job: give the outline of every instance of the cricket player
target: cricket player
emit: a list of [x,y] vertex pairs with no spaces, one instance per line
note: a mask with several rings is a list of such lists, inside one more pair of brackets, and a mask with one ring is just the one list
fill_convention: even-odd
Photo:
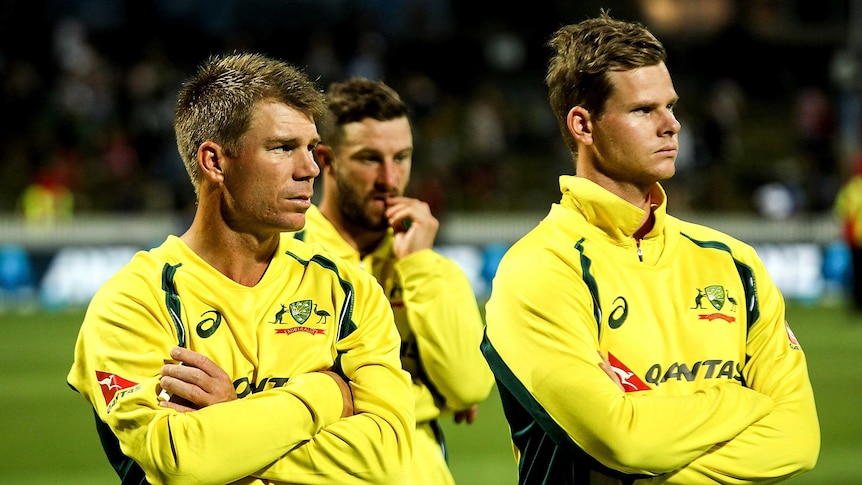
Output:
[[436,252],[433,247],[439,224],[424,201],[404,195],[412,168],[413,139],[407,106],[396,92],[383,82],[356,78],[331,85],[326,94],[329,112],[319,125],[323,140],[315,150],[323,175],[323,196],[319,207],[309,208],[306,226],[296,237],[319,244],[375,277],[389,299],[402,342],[401,355],[402,365],[411,374],[417,421],[413,461],[408,480],[413,485],[443,485],[455,483],[447,462],[447,452],[439,420],[446,418],[469,424],[476,418],[479,403],[486,399],[494,385],[493,377],[479,349],[484,325],[470,282],[456,262]]
[[716,230],[683,221],[667,214],[667,196],[659,182],[673,176],[681,126],[673,112],[677,100],[662,44],[642,25],[613,19],[604,11],[599,17],[560,28],[549,42],[554,51],[547,74],[551,105],[575,163],[576,175],[560,176],[561,199],[540,223],[509,250],[500,263],[486,309],[486,335],[481,347],[496,377],[517,457],[520,484],[708,484],[775,483],[810,470],[817,460],[821,437],[804,351],[785,320],[784,299],[752,247]]
[[180,236],[169,236],[159,247],[137,253],[93,298],[81,328],[67,382],[93,406],[98,431],[107,455],[123,483],[184,484],[383,484],[406,483],[405,473],[412,455],[415,414],[409,376],[400,366],[400,341],[388,301],[373,276],[315,247],[293,238],[291,232],[302,228],[311,201],[313,180],[320,173],[311,153],[319,141],[314,119],[324,111],[323,96],[305,75],[288,64],[261,55],[244,53],[210,58],[181,89],[174,122],[179,147],[197,194],[197,211],[189,229]]

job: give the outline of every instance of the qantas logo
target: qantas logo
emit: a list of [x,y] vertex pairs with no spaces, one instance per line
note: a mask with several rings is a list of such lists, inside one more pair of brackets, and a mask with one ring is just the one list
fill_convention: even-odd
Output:
[[[139,389],[139,384],[128,380],[114,374],[100,371],[95,371],[96,377],[101,389],[106,405],[110,405],[114,400],[118,394],[122,395]],[[111,405],[107,411],[110,411]]]
[[658,386],[669,381],[683,381],[692,382],[698,379],[725,379],[742,381],[742,370],[739,364],[731,360],[712,359],[695,362],[691,364],[675,362],[665,367],[657,363],[650,366],[643,379],[638,376],[609,351],[608,359],[613,370],[619,378],[626,393],[652,389],[649,385]]
[[647,382],[656,386],[669,381],[685,381],[692,382],[698,379],[725,379],[742,381],[742,370],[740,365],[732,360],[709,359],[692,363],[692,364],[677,362],[672,363],[665,368],[659,363],[653,364],[647,371],[645,378]]
[[785,321],[785,327],[788,337],[790,344],[790,348],[794,350],[800,350],[801,347],[796,337],[789,325],[787,321]]
[[613,370],[619,378],[626,393],[646,390],[650,390],[650,387],[645,384],[641,379],[624,364],[609,352],[608,355],[608,360],[610,363]]

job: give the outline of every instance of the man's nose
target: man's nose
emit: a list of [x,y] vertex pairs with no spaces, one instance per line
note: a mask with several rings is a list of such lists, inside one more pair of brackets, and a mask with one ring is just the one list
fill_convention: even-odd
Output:
[[400,175],[396,163],[392,160],[386,160],[381,165],[380,173],[378,179],[379,183],[388,187],[394,187],[398,186]]

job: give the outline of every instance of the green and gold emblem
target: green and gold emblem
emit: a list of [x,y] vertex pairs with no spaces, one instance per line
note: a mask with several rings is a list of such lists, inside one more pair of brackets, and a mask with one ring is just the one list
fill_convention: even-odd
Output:
[[289,304],[289,311],[292,318],[299,324],[304,324],[310,316],[312,309],[312,300],[299,300]]
[[725,288],[721,285],[712,285],[704,288],[707,298],[712,305],[716,310],[721,310],[725,302],[726,297]]

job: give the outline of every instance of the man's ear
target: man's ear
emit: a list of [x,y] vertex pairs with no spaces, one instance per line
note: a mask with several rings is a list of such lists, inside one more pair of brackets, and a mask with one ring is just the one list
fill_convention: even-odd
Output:
[[220,183],[224,181],[224,169],[223,165],[224,159],[224,153],[220,145],[212,141],[208,140],[201,144],[197,153],[198,162],[201,172],[202,178],[216,183]]
[[574,106],[569,112],[566,118],[568,130],[578,143],[587,144],[591,144],[593,140],[592,137],[592,124],[591,113],[581,106]]
[[330,146],[320,143],[315,146],[314,151],[315,159],[319,166],[321,171],[325,171],[331,167],[334,158],[334,154],[333,150]]

